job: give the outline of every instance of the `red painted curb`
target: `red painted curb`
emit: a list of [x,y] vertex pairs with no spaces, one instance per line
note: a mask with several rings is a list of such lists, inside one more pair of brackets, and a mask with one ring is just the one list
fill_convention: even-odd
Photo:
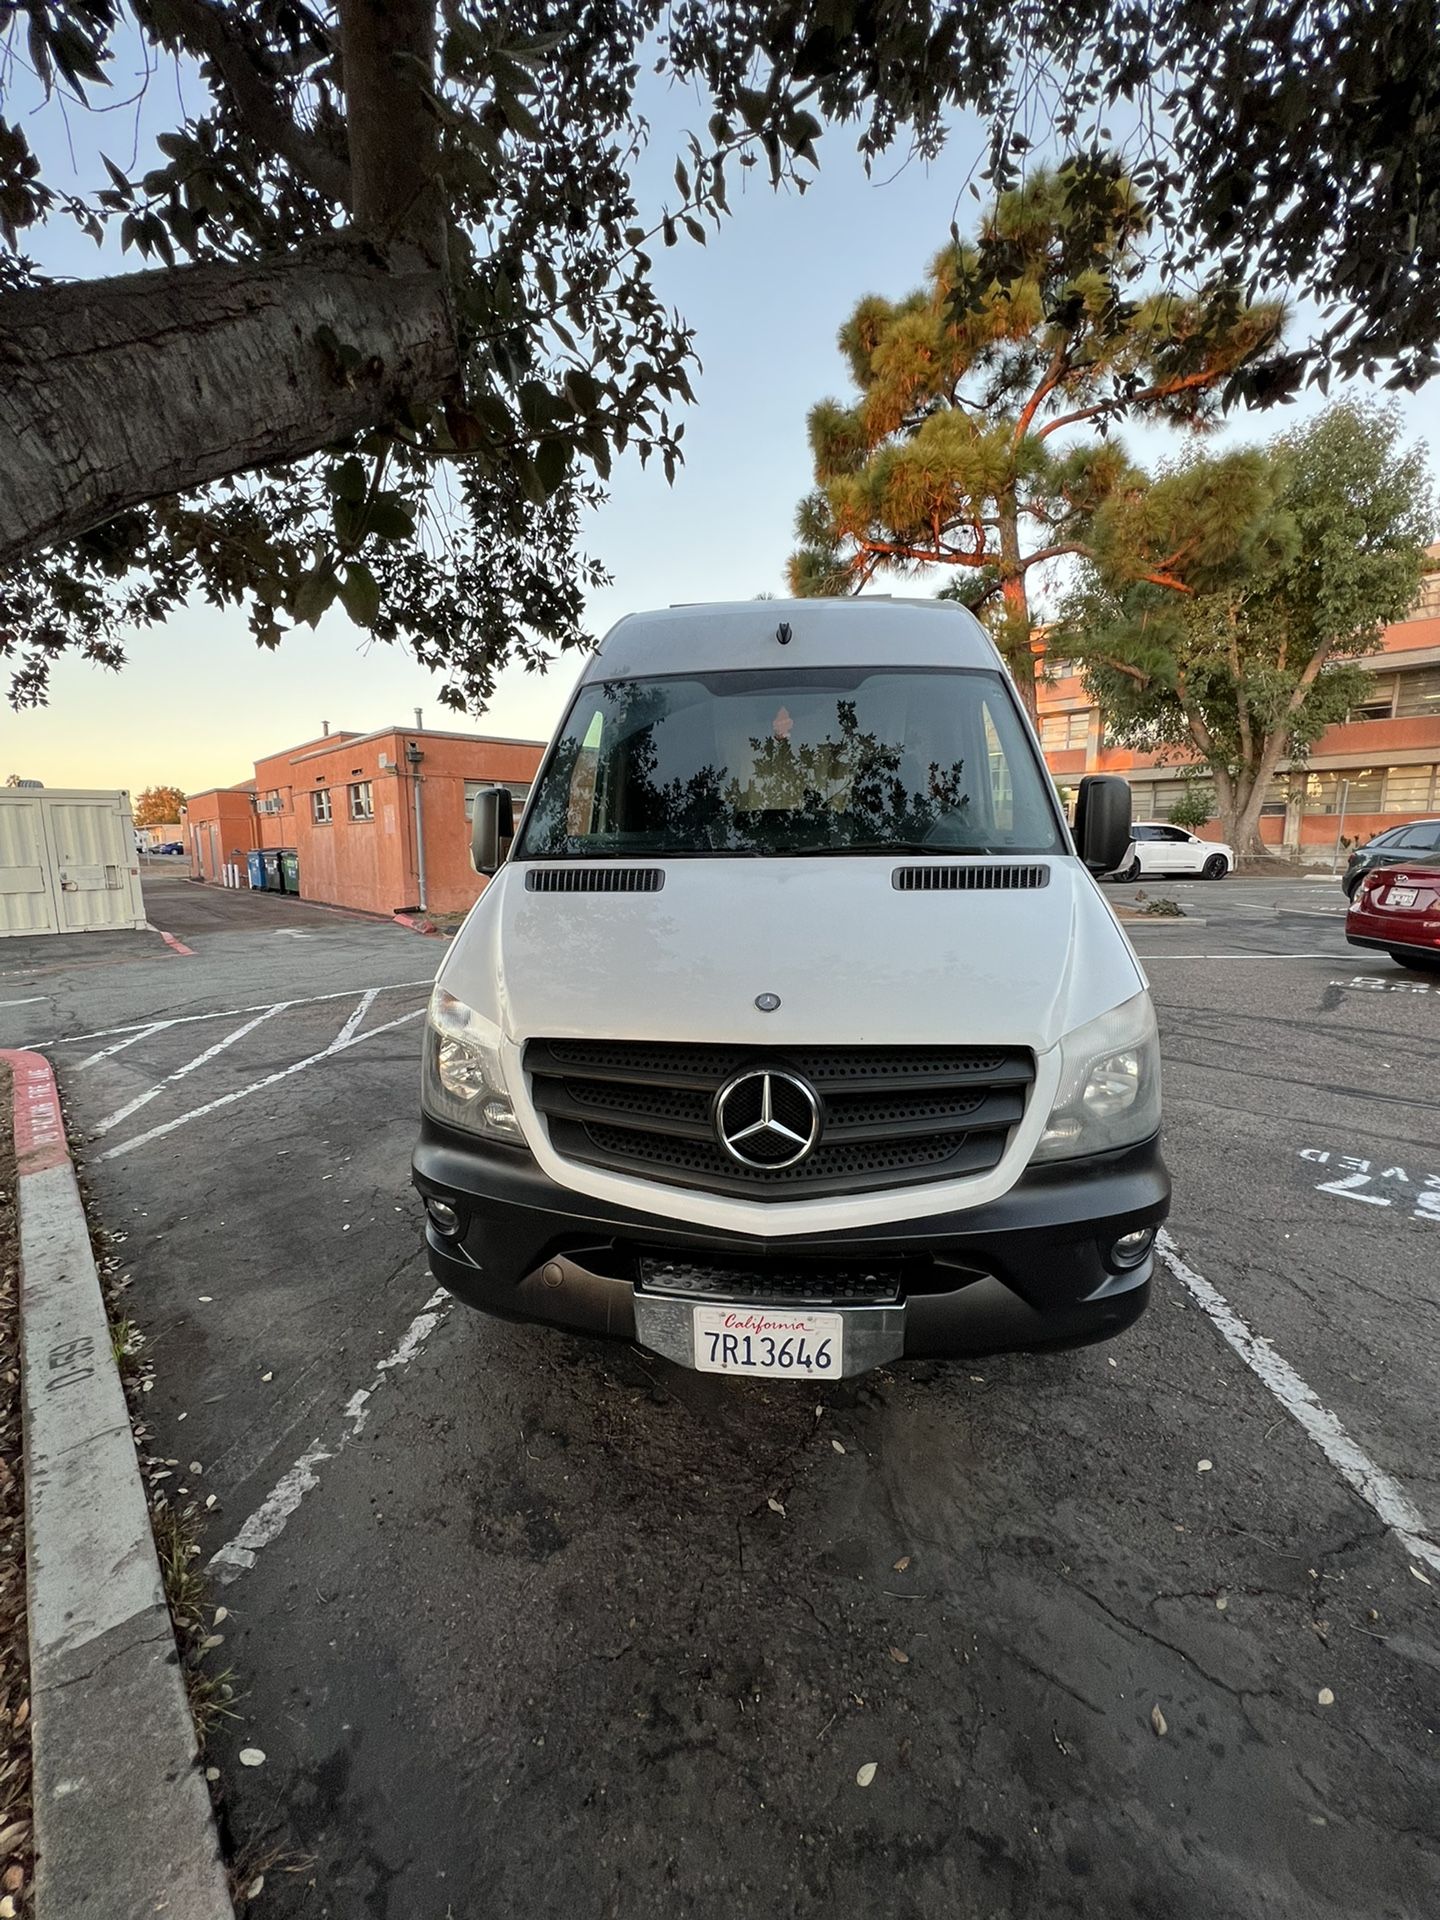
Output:
[[161,937],[165,944],[178,954],[183,956],[194,957],[194,950],[181,942],[173,933],[162,931]]
[[397,913],[391,916],[394,923],[420,934],[439,938],[439,931],[430,921],[406,914]]
[[70,1159],[54,1072],[49,1062],[39,1053],[20,1050],[0,1050],[0,1060],[10,1067],[13,1077],[13,1106],[16,1155],[20,1176],[42,1172],[66,1163]]

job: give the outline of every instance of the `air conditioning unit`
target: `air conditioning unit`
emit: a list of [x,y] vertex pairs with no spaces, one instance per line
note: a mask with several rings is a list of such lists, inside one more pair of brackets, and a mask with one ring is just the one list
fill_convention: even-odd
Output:
[[379,756],[378,761],[379,769],[384,770],[390,768],[393,763],[391,757],[387,754],[382,752]]

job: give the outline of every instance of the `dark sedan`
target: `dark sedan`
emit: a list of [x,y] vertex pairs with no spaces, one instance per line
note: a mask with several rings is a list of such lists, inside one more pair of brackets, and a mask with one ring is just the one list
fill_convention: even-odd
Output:
[[1380,867],[1401,862],[1409,866],[1440,866],[1440,819],[1414,822],[1385,831],[1351,853],[1341,883],[1347,898],[1353,900],[1361,881],[1366,874]]
[[1386,950],[1399,964],[1412,967],[1440,967],[1440,865],[1414,866],[1408,864],[1373,869],[1363,876],[1346,917],[1346,937],[1350,945]]

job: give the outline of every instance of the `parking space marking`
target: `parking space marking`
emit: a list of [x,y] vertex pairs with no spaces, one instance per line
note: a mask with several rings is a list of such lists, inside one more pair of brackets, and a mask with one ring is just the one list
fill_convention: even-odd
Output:
[[364,991],[358,1004],[342,1028],[337,1038],[337,1045],[347,1042],[362,1023],[379,990],[378,988],[371,988]]
[[[40,1051],[57,1046],[78,1044],[119,1034],[139,1039],[150,1033],[183,1025],[265,1011],[268,1005],[277,1004],[298,1007],[352,997],[359,989],[353,987],[295,998],[282,1003],[263,1003],[149,1021],[136,1022],[74,1035],[62,1035],[46,1040],[32,1040],[25,1043],[27,1050]],[[383,984],[374,990],[380,993],[433,986],[433,973],[423,979]],[[108,1049],[80,1065],[89,1065],[107,1056]]]
[[219,1041],[183,1065],[150,1088],[98,1122],[91,1131],[95,1137],[106,1134],[158,1096],[170,1085],[184,1078],[213,1059],[278,1013],[285,1010],[291,1004],[282,1000],[230,1032]]
[[119,1144],[98,1156],[99,1160],[110,1160],[135,1150],[171,1133],[181,1127],[232,1104],[370,1039],[423,1016],[427,1008],[420,1007],[371,1029],[343,1038],[339,1035],[326,1047],[287,1066]]
[[223,1586],[254,1566],[257,1554],[280,1534],[307,1494],[318,1484],[319,1468],[358,1436],[367,1421],[370,1399],[383,1383],[387,1374],[406,1367],[448,1312],[450,1297],[442,1287],[432,1294],[391,1353],[377,1363],[372,1384],[354,1393],[341,1414],[345,1425],[337,1440],[328,1444],[317,1437],[280,1480],[259,1507],[245,1521],[236,1535],[216,1551],[208,1565]]
[[1401,1487],[1368,1456],[1289,1363],[1262,1341],[1212,1284],[1181,1259],[1172,1238],[1163,1228],[1157,1237],[1156,1248],[1159,1258],[1216,1326],[1221,1335],[1314,1442],[1346,1482],[1397,1537],[1408,1554],[1440,1574],[1440,1549],[1428,1524]]
[[168,1026],[169,1021],[157,1021],[141,1027],[137,1031],[121,1030],[129,1032],[129,1037],[113,1045],[99,1050],[77,1064],[71,1071],[75,1073],[83,1072]]
[[1169,953],[1156,948],[1144,948],[1146,962],[1158,959],[1181,960],[1266,962],[1322,959],[1333,960],[1337,957],[1333,952],[1313,952],[1290,954],[1237,954]]
[[[1411,1218],[1440,1224],[1440,1173],[1417,1171],[1414,1177],[1401,1165],[1378,1167],[1368,1157],[1309,1147],[1299,1150],[1299,1158],[1324,1167],[1332,1163],[1340,1170],[1335,1178],[1316,1184],[1316,1192],[1345,1198],[1385,1209],[1413,1207]],[[1377,1185],[1381,1191],[1368,1190]]]

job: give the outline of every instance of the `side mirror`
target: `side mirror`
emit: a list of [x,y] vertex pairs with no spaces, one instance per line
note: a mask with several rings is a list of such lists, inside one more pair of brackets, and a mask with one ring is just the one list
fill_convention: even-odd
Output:
[[1097,875],[1112,872],[1121,865],[1131,839],[1132,797],[1125,779],[1112,775],[1097,775],[1082,778],[1076,807],[1074,833],[1077,850],[1088,869]]
[[473,807],[471,845],[471,862],[476,872],[486,876],[493,876],[507,855],[514,833],[513,796],[506,787],[490,787],[481,790],[476,796]]

